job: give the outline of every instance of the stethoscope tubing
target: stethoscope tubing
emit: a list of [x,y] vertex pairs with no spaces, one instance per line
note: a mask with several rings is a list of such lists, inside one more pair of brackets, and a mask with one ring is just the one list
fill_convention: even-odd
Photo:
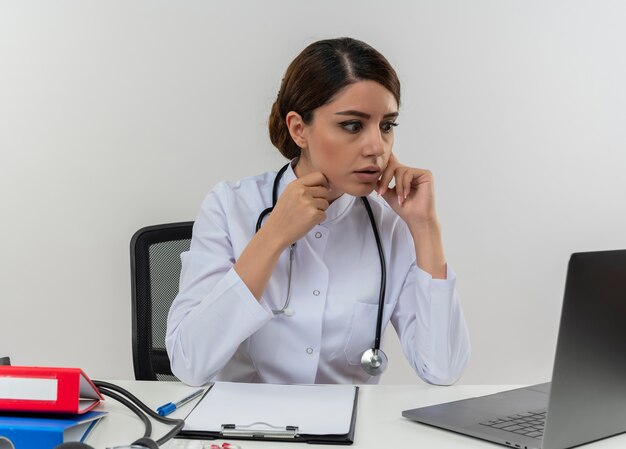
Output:
[[380,348],[384,302],[385,298],[386,284],[386,263],[383,249],[381,241],[370,204],[366,197],[361,197],[368,215],[372,224],[372,228],[378,249],[381,269],[381,278],[379,298],[379,304],[377,318],[375,339],[374,346],[375,351],[380,349]]
[[278,190],[279,182],[282,176],[289,166],[289,163],[280,169],[276,175],[273,185],[272,194],[272,206],[267,208],[261,212],[258,218],[255,229],[255,233],[259,231],[261,227],[264,218],[272,211],[276,204],[278,199]]
[[[384,366],[377,371],[378,366],[374,367],[375,375],[380,374],[386,365],[386,356],[380,349],[384,308],[386,285],[386,265],[384,253],[380,237],[372,210],[366,195],[359,198],[361,198],[369,218],[378,250],[381,269],[381,278],[378,309],[374,347],[364,353],[364,357],[369,353],[374,356],[378,360],[380,355],[384,360]],[[255,233],[259,231],[265,217],[272,212],[278,200],[278,187],[283,174],[289,168],[289,162],[278,171],[274,180],[272,192],[272,206],[262,211],[258,218],[255,229]],[[281,310],[271,310],[276,315],[285,313],[289,304],[291,295],[291,280],[293,259],[295,246],[295,242],[290,246],[289,265],[289,277],[287,299]],[[371,375],[371,372],[366,369]]]

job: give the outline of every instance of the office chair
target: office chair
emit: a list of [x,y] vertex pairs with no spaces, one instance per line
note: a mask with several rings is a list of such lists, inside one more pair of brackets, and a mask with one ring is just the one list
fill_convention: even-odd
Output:
[[165,337],[167,318],[170,306],[178,292],[181,267],[180,254],[189,249],[192,233],[193,222],[181,222],[143,227],[132,236],[130,248],[131,260],[132,304],[132,346],[134,371],[136,380],[178,380],[172,373],[168,356],[165,347]]

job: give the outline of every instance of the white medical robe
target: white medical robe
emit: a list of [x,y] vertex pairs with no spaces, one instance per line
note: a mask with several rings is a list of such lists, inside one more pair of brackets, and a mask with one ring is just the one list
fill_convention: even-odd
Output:
[[[181,255],[182,267],[179,292],[172,305],[168,318],[166,345],[174,374],[185,383],[199,385],[218,380],[291,384],[334,383],[377,383],[379,379],[364,372],[360,365],[361,354],[374,344],[380,285],[380,262],[374,235],[364,206],[359,198],[345,194],[329,205],[325,222],[315,226],[297,243],[292,275],[291,316],[273,314],[270,309],[281,309],[286,299],[289,261],[287,249],[281,256],[260,301],[255,298],[233,268],[235,262],[253,236],[258,216],[271,202],[274,171],[232,183],[220,182],[206,197],[195,222],[190,250]],[[446,280],[436,280],[417,266],[413,240],[404,221],[374,192],[368,197],[377,223],[387,264],[387,281],[384,310],[383,331],[390,321],[398,334],[404,354],[419,377],[432,384],[452,384],[460,377],[470,355],[469,336],[455,287],[456,276],[449,266]],[[279,193],[296,177],[291,165],[280,180]]]

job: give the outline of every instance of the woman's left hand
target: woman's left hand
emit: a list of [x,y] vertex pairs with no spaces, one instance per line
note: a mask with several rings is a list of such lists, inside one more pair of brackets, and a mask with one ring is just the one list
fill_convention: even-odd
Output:
[[[435,207],[433,177],[430,171],[406,166],[400,163],[393,153],[392,154],[377,186],[377,191],[400,217],[409,225],[415,225],[423,223],[431,223],[437,220]],[[390,181],[395,178],[395,184],[394,188],[389,188]]]

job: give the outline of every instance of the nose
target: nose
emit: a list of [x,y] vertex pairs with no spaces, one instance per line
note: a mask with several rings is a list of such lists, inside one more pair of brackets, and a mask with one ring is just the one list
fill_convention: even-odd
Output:
[[370,126],[364,136],[364,141],[363,152],[365,156],[382,156],[385,152],[385,143],[383,139],[383,133],[377,125],[375,126]]

